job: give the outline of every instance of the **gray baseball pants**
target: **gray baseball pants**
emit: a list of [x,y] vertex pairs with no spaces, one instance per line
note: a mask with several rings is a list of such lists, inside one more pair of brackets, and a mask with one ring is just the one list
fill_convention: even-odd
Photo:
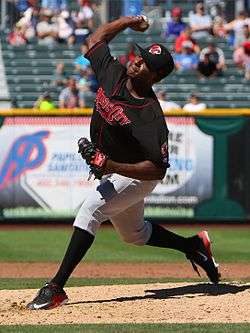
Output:
[[115,174],[104,176],[99,184],[95,185],[93,189],[83,203],[74,221],[74,226],[85,230],[95,236],[96,233],[101,223],[109,219],[120,236],[125,242],[139,245],[143,245],[147,243],[151,235],[152,229],[151,223],[144,221],[144,198],[153,191],[158,182],[157,180],[149,181],[143,181],[130,178]]

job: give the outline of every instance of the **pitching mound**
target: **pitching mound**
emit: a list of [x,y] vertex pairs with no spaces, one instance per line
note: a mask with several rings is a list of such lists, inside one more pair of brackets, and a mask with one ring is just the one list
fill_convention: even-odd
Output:
[[25,309],[25,305],[34,297],[36,290],[0,290],[1,303],[0,310],[0,324],[4,325],[19,324],[61,324],[84,323],[195,323],[235,323],[250,322],[250,284],[240,284],[232,283],[215,286],[211,284],[179,283],[119,285],[65,288],[70,300],[68,304],[52,310],[29,311]]

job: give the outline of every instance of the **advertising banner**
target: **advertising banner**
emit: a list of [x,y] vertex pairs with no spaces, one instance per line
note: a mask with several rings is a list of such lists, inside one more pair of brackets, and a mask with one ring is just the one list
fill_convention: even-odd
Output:
[[[77,141],[81,136],[89,137],[89,131],[90,117],[6,117],[0,131],[0,208],[3,218],[26,218],[47,217],[52,218],[73,217],[93,186],[93,181],[87,181],[89,169],[77,151]],[[174,218],[194,218],[194,207],[200,202],[210,197],[212,193],[213,155],[213,139],[199,130],[192,117],[169,117],[167,121],[169,129],[169,150],[171,166],[166,175],[165,179],[158,184],[154,191],[145,201],[145,213],[147,217]]]
[[2,158],[0,164],[0,205],[3,217],[58,217],[64,217],[73,216],[87,195],[92,185],[93,181],[87,181],[88,175],[88,167],[79,154],[77,150],[77,141],[82,136],[88,137],[90,118],[84,117],[39,117],[35,118],[29,117],[19,117],[15,118],[5,118],[3,126],[0,129],[0,155]]
[[167,122],[169,130],[169,143],[170,168],[167,173],[165,179],[158,184],[151,196],[146,199],[146,215],[151,217],[170,218],[194,218],[194,207],[202,201],[211,197],[212,195],[213,163],[213,137],[205,134],[195,125],[195,121],[193,117],[168,117]]

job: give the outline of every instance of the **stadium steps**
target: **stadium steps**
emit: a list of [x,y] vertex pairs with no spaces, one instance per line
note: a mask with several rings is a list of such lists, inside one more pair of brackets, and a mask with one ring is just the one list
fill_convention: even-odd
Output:
[[[5,42],[3,42],[3,55],[10,94],[12,99],[18,107],[32,107],[36,99],[48,88],[53,76],[56,64],[62,61],[64,62],[66,73],[73,73],[73,60],[80,54],[79,45],[70,47],[60,44],[55,47],[49,47],[32,43],[28,45],[17,47],[10,46]],[[168,97],[183,106],[192,91],[199,92],[202,100],[207,103],[208,107],[249,107],[250,94],[250,82],[245,81],[243,71],[237,69],[234,65],[232,59],[232,50],[227,44],[225,40],[217,40],[217,45],[222,48],[225,54],[228,67],[223,76],[211,79],[205,79],[199,80],[197,74],[190,72],[175,72],[166,79],[155,85],[155,90],[163,89],[168,92]],[[147,46],[151,42],[159,41],[171,48],[173,44],[167,43],[159,32],[152,32],[145,34],[129,31],[119,35],[111,43],[111,51],[114,56],[120,55],[126,53],[125,44],[131,41],[136,42],[143,46]],[[53,98],[57,99],[59,90],[50,88],[51,93]],[[87,106],[93,107],[93,95],[87,98]]]
[[[209,101],[213,100],[220,101],[250,101],[250,95],[246,95],[246,93],[240,91],[234,91],[234,94],[231,92],[224,91],[223,94],[218,95],[217,91],[209,91],[208,95],[206,89],[204,90],[200,90],[200,94],[201,98],[205,101]],[[34,86],[35,85],[31,83],[25,84],[16,83],[14,87],[13,86],[13,91],[22,95],[26,100],[25,96],[36,96],[38,92],[43,94],[44,88],[42,85],[38,85]],[[171,89],[168,87],[167,91],[170,99],[177,100],[177,99],[182,100],[186,100],[190,94],[190,89],[180,90],[176,93],[176,89]],[[59,93],[60,88],[50,88],[51,93],[55,95]]]
[[10,95],[7,83],[6,76],[5,68],[3,58],[2,49],[0,44],[0,108],[9,108],[10,106]]

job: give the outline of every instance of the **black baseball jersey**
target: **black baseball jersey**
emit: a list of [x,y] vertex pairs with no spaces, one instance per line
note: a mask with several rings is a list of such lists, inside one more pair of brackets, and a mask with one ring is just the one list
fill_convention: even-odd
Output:
[[87,53],[86,56],[90,61],[93,69],[96,75],[100,86],[97,92],[90,128],[91,141],[97,145],[99,149],[109,156],[112,160],[121,163],[135,163],[147,160],[151,160],[154,164],[168,167],[168,159],[167,140],[168,132],[163,113],[156,96],[152,89],[147,98],[136,98],[131,95],[126,87],[126,83],[128,79],[126,72],[126,68],[119,63],[119,61],[112,57],[108,46],[106,42],[102,41],[93,46]]

